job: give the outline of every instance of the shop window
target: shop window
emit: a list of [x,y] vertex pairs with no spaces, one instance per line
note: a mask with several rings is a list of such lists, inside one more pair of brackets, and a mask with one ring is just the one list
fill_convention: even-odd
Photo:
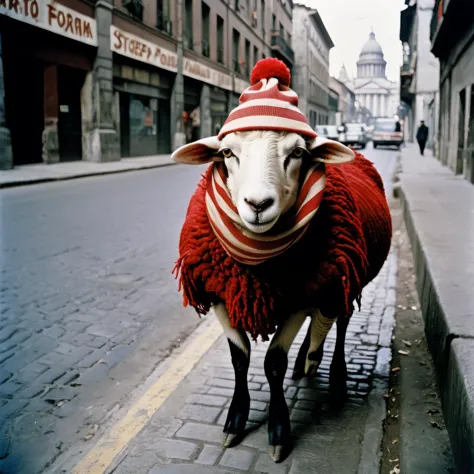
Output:
[[219,16],[217,16],[217,61],[222,64],[224,64],[224,19]]
[[245,74],[248,78],[250,75],[251,58],[250,56],[251,52],[251,48],[250,41],[246,40],[245,41]]
[[207,57],[210,57],[210,46],[209,42],[210,32],[210,9],[206,3],[202,2],[202,54]]
[[193,28],[193,0],[185,0],[185,26],[183,35],[184,47],[188,49],[193,49],[193,32],[192,34]]

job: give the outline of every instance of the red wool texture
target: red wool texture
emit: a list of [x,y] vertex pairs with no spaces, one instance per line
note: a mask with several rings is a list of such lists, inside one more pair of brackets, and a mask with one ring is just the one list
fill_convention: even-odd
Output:
[[206,314],[212,305],[221,302],[225,303],[232,326],[243,329],[255,339],[260,335],[265,341],[291,313],[308,308],[319,308],[324,316],[334,318],[344,314],[352,314],[354,301],[360,302],[362,288],[378,274],[389,252],[392,232],[391,219],[381,178],[371,163],[356,151],[355,161],[339,165],[326,165],[327,180],[322,203],[303,238],[282,255],[254,267],[241,264],[228,256],[213,232],[206,213],[205,199],[206,181],[211,177],[212,165],[208,169],[191,199],[181,234],[179,247],[180,257],[175,268],[183,293],[184,305],[192,305],[199,314]]

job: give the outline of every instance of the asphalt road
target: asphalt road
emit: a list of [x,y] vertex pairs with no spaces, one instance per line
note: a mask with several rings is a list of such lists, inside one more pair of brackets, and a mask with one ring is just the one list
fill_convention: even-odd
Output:
[[[0,366],[0,427],[4,435],[0,440],[0,473],[38,473],[78,439],[93,435],[98,425],[139,387],[160,361],[192,331],[199,321],[193,310],[184,309],[171,270],[177,255],[178,236],[189,199],[204,168],[176,166],[157,169],[4,190],[1,195],[1,209]],[[385,181],[388,193],[397,154],[396,150],[372,149],[370,144],[363,153],[375,163]]]

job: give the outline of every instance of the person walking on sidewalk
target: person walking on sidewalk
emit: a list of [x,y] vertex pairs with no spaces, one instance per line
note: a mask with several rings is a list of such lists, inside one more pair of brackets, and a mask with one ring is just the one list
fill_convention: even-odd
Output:
[[424,155],[424,150],[428,137],[429,128],[425,125],[423,120],[421,120],[417,131],[416,138],[419,145],[421,155]]

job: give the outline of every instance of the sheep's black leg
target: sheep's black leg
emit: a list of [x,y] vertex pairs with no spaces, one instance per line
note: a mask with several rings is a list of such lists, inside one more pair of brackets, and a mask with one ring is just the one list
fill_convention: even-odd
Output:
[[269,450],[270,457],[276,462],[280,462],[284,457],[284,449],[289,444],[291,432],[289,413],[284,394],[283,383],[288,364],[288,357],[287,355],[292,343],[303,323],[306,317],[305,313],[298,313],[293,315],[280,327],[275,335],[267,352],[264,365],[265,373],[269,383],[270,389],[269,423],[268,422]]
[[[224,441],[224,447],[230,447],[237,443],[244,432],[249,413],[250,405],[250,397],[248,389],[247,378],[250,357],[250,344],[249,342],[247,352],[244,351],[230,339],[228,340],[235,374],[235,385],[233,397],[224,427],[224,431],[227,435]],[[246,333],[241,334],[248,340]]]
[[349,320],[348,316],[342,316],[337,319],[337,336],[335,349],[330,369],[330,396],[331,404],[336,408],[342,408],[347,398],[347,371],[345,357],[345,349],[344,351],[346,333]]
[[250,405],[250,398],[248,388],[247,379],[250,357],[250,343],[246,334],[243,330],[232,328],[228,316],[227,310],[223,304],[220,304],[215,307],[215,313],[223,328],[229,344],[235,376],[235,385],[233,397],[224,427],[225,438],[223,443],[225,447],[230,447],[238,443],[244,432],[249,413]]

